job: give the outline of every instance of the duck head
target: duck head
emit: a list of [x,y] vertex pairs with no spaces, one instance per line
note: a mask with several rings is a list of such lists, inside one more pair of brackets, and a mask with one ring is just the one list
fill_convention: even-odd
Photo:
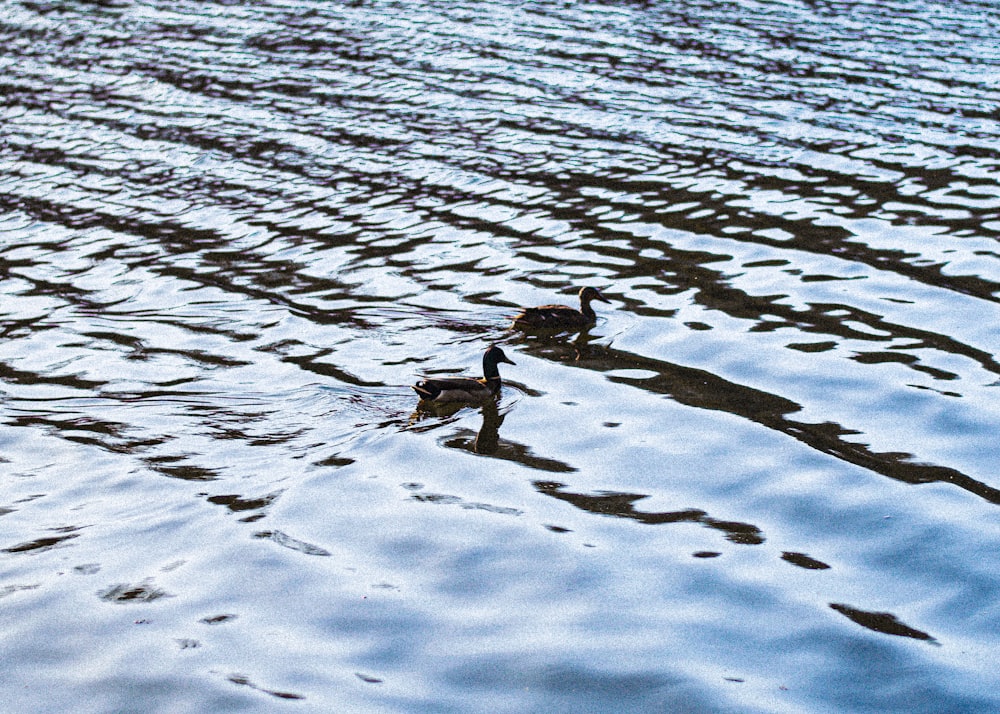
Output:
[[604,297],[598,289],[590,286],[587,286],[580,289],[579,296],[581,304],[588,304],[594,300],[606,303],[610,303],[610,300]]
[[491,370],[495,372],[498,364],[502,362],[507,364],[516,365],[516,363],[509,359],[500,347],[493,345],[486,350],[483,358],[484,374],[488,377]]

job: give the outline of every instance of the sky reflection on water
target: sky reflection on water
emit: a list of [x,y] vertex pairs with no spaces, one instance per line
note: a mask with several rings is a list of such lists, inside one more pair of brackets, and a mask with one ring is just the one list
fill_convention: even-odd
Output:
[[[997,398],[1000,195],[996,7],[983,2],[505,3],[59,2],[17,0],[0,7],[0,287],[0,520],[0,601],[4,615],[5,702],[21,711],[536,711],[994,712],[998,644]],[[409,385],[425,375],[475,375],[489,342],[513,357],[498,404],[439,412],[419,410]],[[574,301],[583,284],[605,293],[595,326],[578,333],[526,334],[509,329],[518,306]]]

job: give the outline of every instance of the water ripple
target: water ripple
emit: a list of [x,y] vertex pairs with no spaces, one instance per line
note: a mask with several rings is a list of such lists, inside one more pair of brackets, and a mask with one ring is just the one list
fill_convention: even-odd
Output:
[[[0,440],[1,596],[16,624],[1,653],[23,688],[10,706],[24,710],[266,710],[278,699],[302,699],[318,710],[605,711],[610,708],[781,711],[994,711],[996,548],[997,321],[1000,317],[1000,127],[996,7],[985,0],[854,2],[491,3],[146,1],[72,2],[13,0],[0,7]],[[514,360],[497,406],[420,411],[408,386],[425,373],[475,373],[487,344],[501,343]],[[520,335],[509,322],[520,307],[573,300],[581,285],[600,287],[609,300],[590,329],[557,335]],[[71,682],[49,674],[85,672]]]

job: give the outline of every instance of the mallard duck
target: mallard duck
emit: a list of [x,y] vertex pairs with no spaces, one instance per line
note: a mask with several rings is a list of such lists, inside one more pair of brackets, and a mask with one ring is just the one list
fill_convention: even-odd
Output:
[[422,401],[439,403],[454,402],[482,403],[499,395],[502,384],[497,365],[502,362],[514,365],[515,363],[507,357],[500,347],[493,345],[483,355],[483,378],[461,377],[430,378],[419,381],[412,387],[420,397]]
[[596,321],[596,314],[590,304],[594,300],[610,303],[596,288],[587,286],[580,289],[579,293],[580,303],[580,310],[568,306],[555,304],[526,308],[514,318],[514,326],[518,328],[541,329],[553,329],[582,328],[592,324]]

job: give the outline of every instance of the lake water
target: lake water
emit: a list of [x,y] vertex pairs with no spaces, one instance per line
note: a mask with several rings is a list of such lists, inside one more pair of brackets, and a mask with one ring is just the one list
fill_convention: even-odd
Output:
[[[994,712],[1000,709],[1000,243],[1000,6],[990,0],[554,2],[4,0],[0,6],[0,659],[0,694],[9,712]],[[496,406],[420,412],[409,385],[428,374],[480,374],[481,353],[495,342],[515,361]],[[526,335],[508,329],[518,306],[573,301],[586,284],[605,291],[597,325],[578,334]]]

